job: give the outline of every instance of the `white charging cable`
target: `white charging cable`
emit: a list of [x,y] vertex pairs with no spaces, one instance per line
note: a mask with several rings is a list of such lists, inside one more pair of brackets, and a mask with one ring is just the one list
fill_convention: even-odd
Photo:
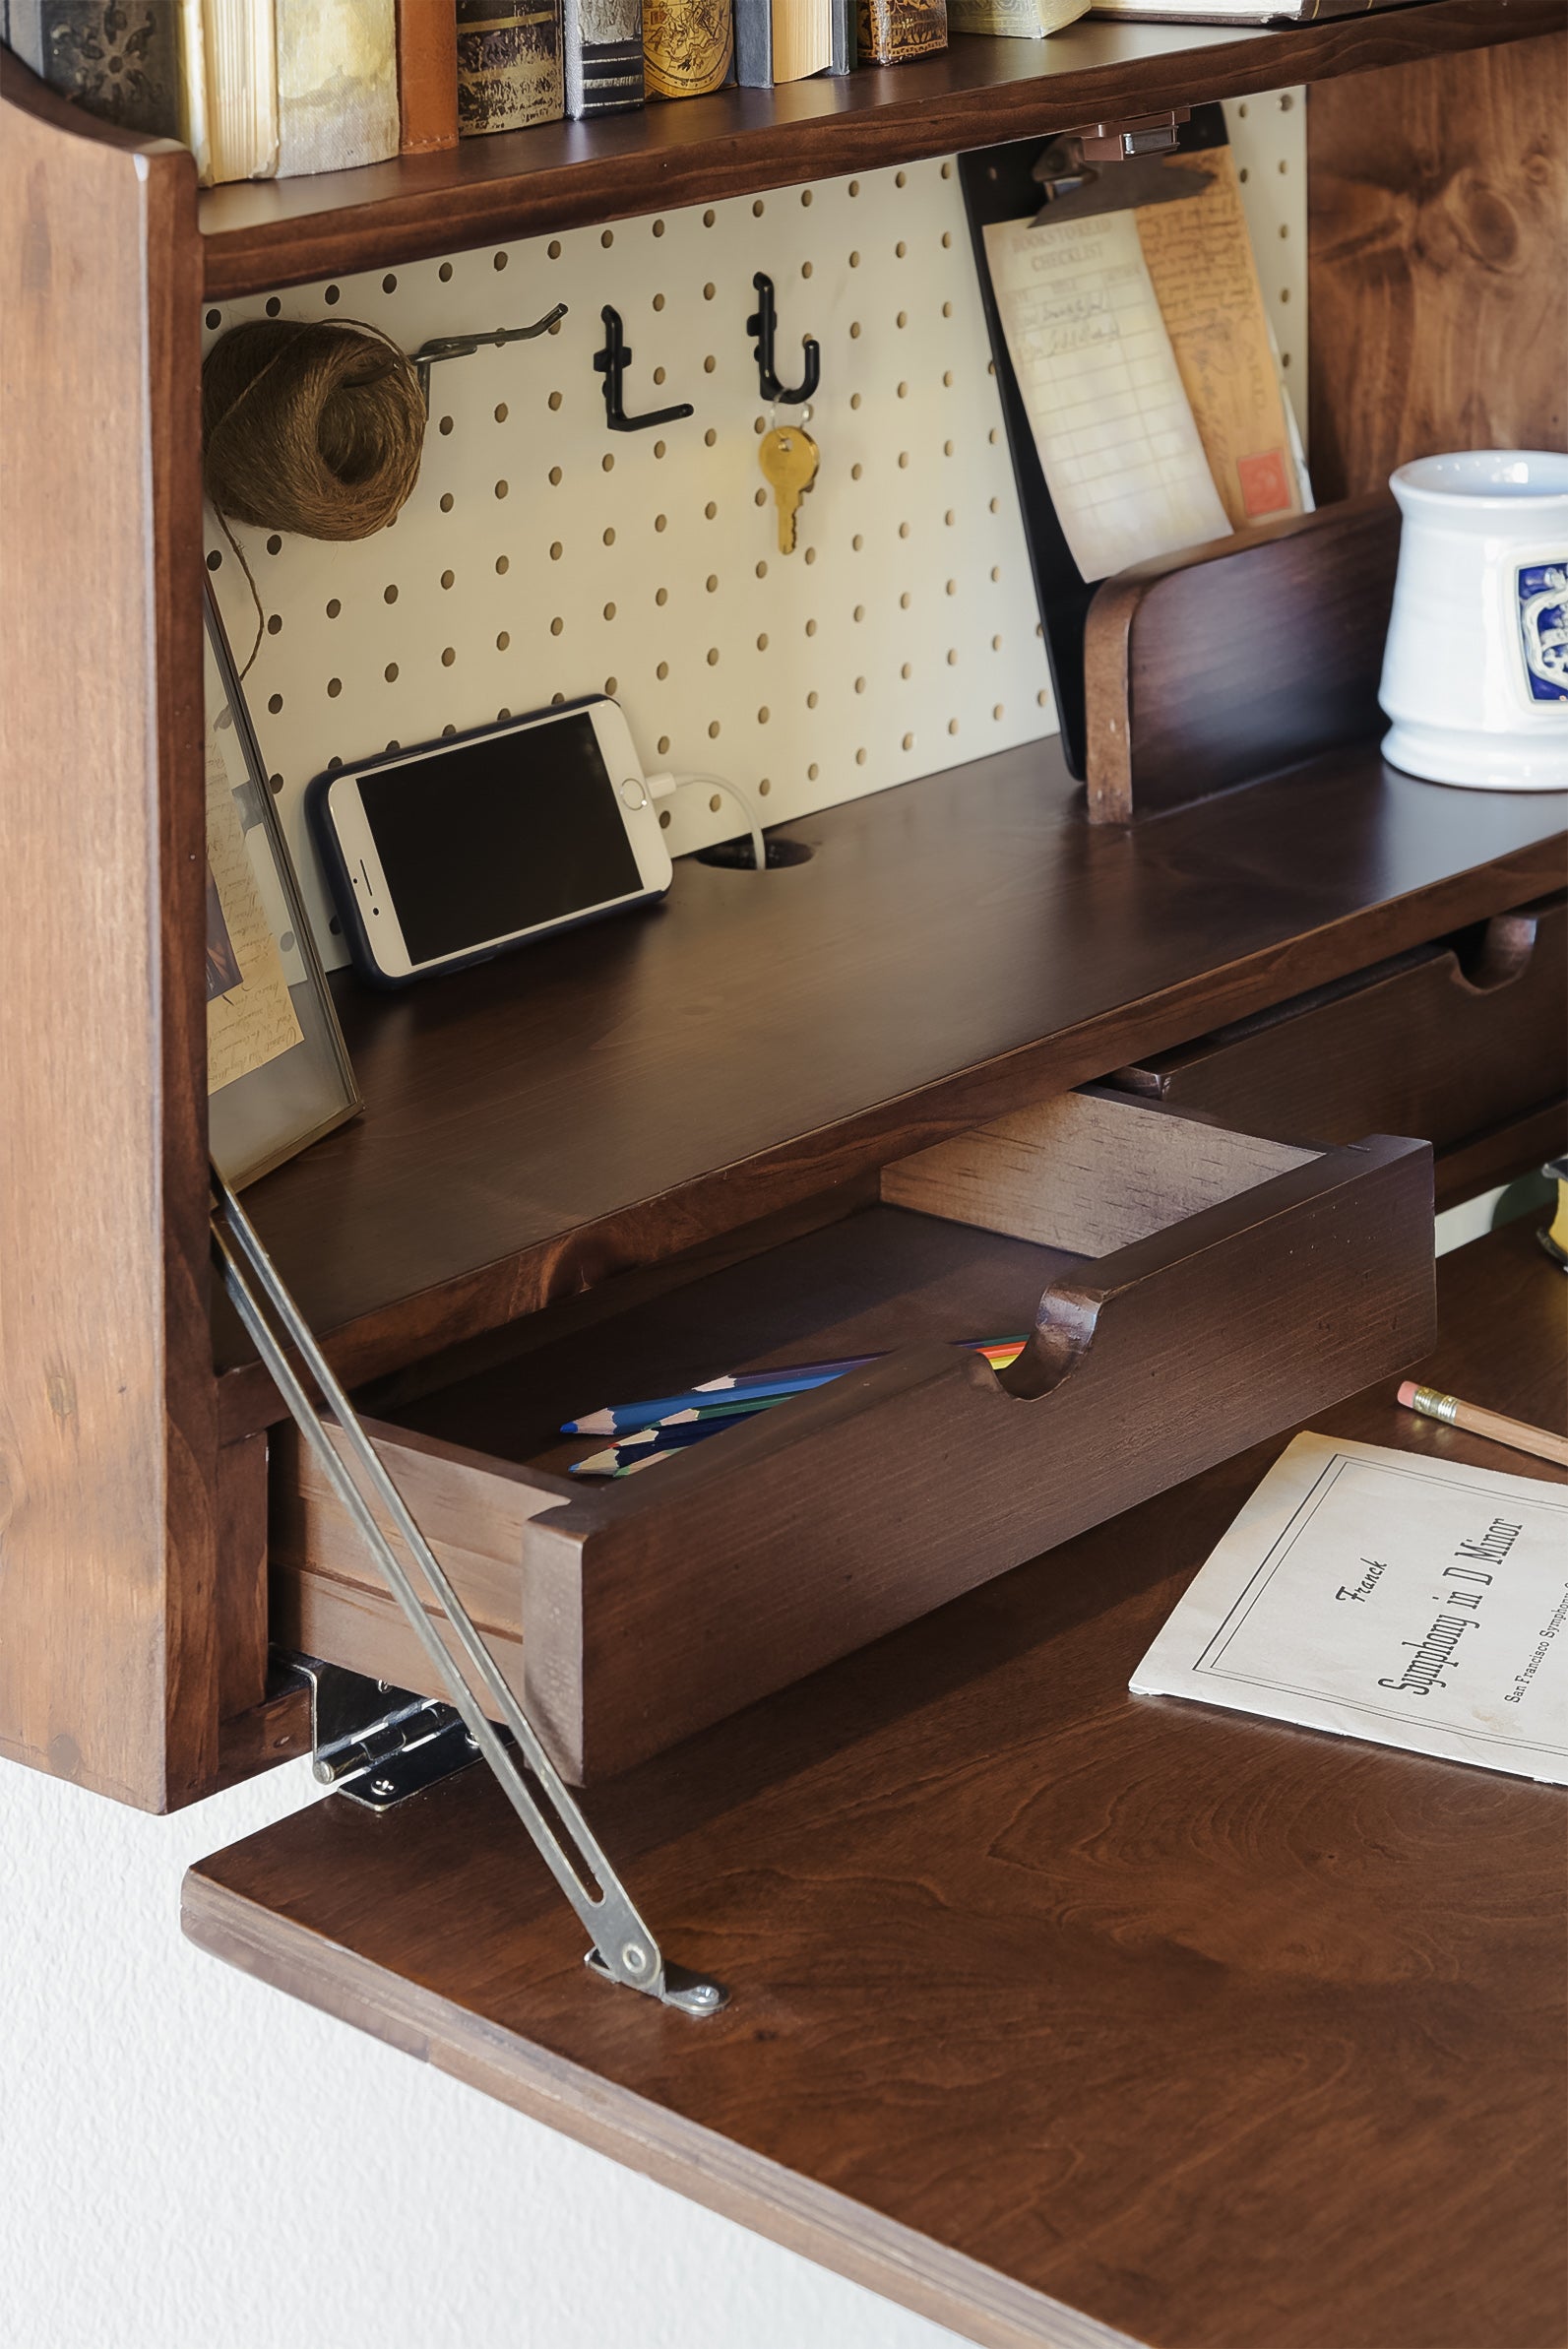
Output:
[[755,808],[748,794],[727,778],[709,774],[685,773],[677,775],[666,770],[645,778],[650,798],[656,803],[687,788],[705,786],[729,795],[742,811],[751,837],[755,869],[765,871],[767,864],[765,840]]

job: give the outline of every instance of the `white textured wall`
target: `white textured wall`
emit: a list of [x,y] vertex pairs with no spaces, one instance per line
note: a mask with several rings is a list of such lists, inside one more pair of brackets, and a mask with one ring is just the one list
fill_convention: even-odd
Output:
[[20,1768],[0,1766],[0,2326],[9,2349],[953,2349],[956,2338],[195,1950],[177,1930],[179,1880],[187,1863],[318,1797],[304,1765],[297,1763],[171,1819],[147,1818]]

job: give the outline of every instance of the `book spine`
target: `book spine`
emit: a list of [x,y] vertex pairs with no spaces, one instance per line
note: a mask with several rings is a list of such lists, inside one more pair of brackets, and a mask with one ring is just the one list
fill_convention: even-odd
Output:
[[774,86],[773,57],[773,0],[733,0],[735,78],[740,87],[767,89]]
[[456,0],[459,134],[470,136],[528,127],[561,119],[564,113],[560,0]]
[[643,0],[645,78],[650,95],[671,99],[705,95],[721,87],[730,75],[735,38],[731,0]]
[[351,168],[390,159],[399,152],[400,132],[396,0],[275,0],[278,91],[278,177],[288,177]]
[[146,0],[129,12],[115,0],[7,0],[4,19],[4,40],[43,81],[77,100],[87,112],[128,130],[149,135],[180,136],[179,0]]
[[642,0],[563,0],[563,50],[565,112],[575,120],[641,107],[645,95]]
[[835,77],[847,76],[856,68],[858,43],[856,0],[832,0],[832,61],[828,72]]
[[947,44],[947,0],[858,0],[858,63],[888,65],[910,60],[944,49]]
[[458,135],[456,0],[397,0],[400,153],[422,153],[455,147]]

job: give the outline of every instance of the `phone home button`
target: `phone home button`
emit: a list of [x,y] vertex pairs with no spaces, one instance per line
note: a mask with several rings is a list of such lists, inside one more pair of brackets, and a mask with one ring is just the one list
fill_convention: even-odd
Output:
[[628,809],[635,810],[645,807],[649,804],[648,794],[644,783],[637,779],[628,779],[621,784],[620,791],[623,801]]

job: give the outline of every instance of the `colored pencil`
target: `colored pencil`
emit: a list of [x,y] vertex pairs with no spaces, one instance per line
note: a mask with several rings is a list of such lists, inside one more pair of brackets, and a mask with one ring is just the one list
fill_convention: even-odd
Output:
[[[637,1402],[603,1407],[562,1425],[563,1434],[626,1433],[666,1422],[676,1414],[721,1405],[727,1399],[779,1399],[819,1386],[885,1358],[881,1353],[832,1362],[791,1365],[772,1371],[724,1375],[678,1393]],[[970,1350],[983,1353],[997,1369],[1015,1360],[1027,1342],[1023,1339],[960,1342]]]
[[1464,1402],[1455,1397],[1407,1381],[1397,1391],[1401,1404],[1418,1414],[1449,1424],[1491,1441],[1563,1466],[1568,1466],[1568,1438]]

